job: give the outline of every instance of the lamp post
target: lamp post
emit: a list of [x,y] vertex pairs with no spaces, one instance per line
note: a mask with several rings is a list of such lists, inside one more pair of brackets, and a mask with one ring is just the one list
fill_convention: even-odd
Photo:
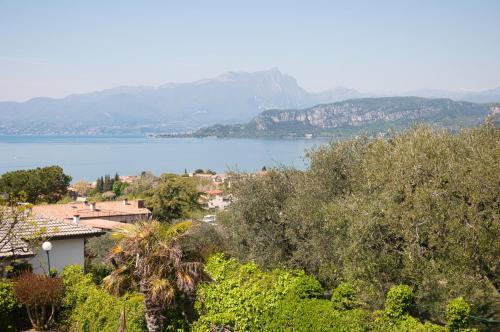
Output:
[[52,245],[51,242],[47,241],[45,241],[44,243],[43,241],[42,248],[45,252],[46,251],[47,256],[48,268],[48,274],[50,277],[50,257],[49,253],[52,249]]

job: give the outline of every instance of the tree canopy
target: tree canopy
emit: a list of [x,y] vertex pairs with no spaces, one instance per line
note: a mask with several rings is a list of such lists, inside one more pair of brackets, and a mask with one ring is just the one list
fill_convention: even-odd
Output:
[[49,166],[47,167],[25,170],[20,170],[4,173],[0,178],[0,193],[10,194],[14,194],[18,195],[23,192],[27,195],[27,201],[31,203],[42,202],[54,203],[61,199],[66,193],[72,177],[65,175],[62,168],[58,166]]
[[481,315],[492,316],[498,311],[500,280],[500,207],[500,129],[491,125],[485,125],[479,128],[463,130],[457,133],[439,132],[425,126],[420,126],[388,138],[371,139],[359,138],[330,144],[308,152],[309,166],[307,170],[281,169],[268,170],[267,175],[255,177],[241,176],[233,180],[234,204],[220,218],[229,238],[231,253],[243,260],[252,260],[264,267],[285,266],[304,269],[317,277],[323,285],[331,289],[344,281],[350,281],[360,291],[361,301],[368,307],[381,309],[383,296],[393,284],[405,283],[414,288],[416,301],[424,305],[421,314],[438,318],[438,312],[448,300],[460,295],[473,304],[473,310]]
[[190,178],[185,177],[173,174],[162,174],[159,179],[152,188],[144,192],[145,204],[152,212],[154,217],[159,220],[168,221],[189,217],[192,211],[201,208],[198,201],[200,194],[197,189],[194,181]]

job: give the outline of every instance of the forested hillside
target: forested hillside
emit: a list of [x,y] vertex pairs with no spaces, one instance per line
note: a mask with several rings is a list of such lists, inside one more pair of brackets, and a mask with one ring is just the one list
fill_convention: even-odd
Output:
[[399,130],[407,128],[416,122],[425,122],[439,128],[456,129],[473,126],[480,124],[490,112],[490,106],[486,104],[478,104],[447,99],[431,99],[416,97],[386,97],[382,98],[372,98],[354,99],[328,104],[320,105],[305,109],[277,110],[269,110],[262,112],[251,121],[245,124],[237,125],[218,125],[198,130],[194,135],[199,136],[238,137],[301,136],[305,135],[347,138],[357,135],[375,135],[392,130]]

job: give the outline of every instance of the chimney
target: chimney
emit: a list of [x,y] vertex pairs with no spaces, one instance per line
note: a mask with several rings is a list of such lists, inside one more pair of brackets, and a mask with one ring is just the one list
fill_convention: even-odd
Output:
[[96,209],[96,203],[95,202],[91,202],[90,205],[90,207],[91,211],[95,211]]
[[137,202],[137,208],[145,208],[144,204],[144,200],[140,199],[138,199]]
[[73,224],[74,224],[78,225],[80,222],[80,215],[76,214],[74,215],[73,216]]
[[123,198],[123,203],[124,205],[128,205],[128,200],[126,197],[124,200]]

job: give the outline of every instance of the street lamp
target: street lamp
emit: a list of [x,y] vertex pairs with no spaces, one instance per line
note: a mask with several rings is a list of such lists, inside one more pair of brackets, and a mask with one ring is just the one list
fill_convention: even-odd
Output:
[[47,256],[48,268],[48,274],[50,277],[50,257],[49,253],[52,249],[52,245],[51,242],[47,241],[45,241],[44,243],[43,241],[42,248],[45,252],[46,251]]

